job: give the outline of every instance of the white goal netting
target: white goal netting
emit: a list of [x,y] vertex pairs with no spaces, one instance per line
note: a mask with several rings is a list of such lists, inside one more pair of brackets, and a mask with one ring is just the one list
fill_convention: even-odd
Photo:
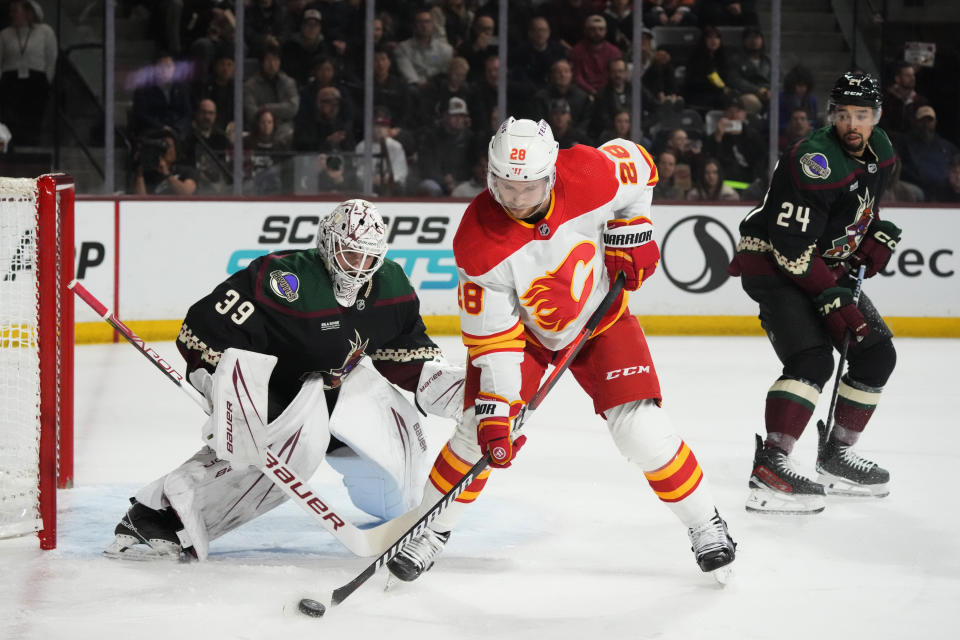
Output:
[[38,217],[36,180],[0,178],[0,538],[38,531],[42,526],[39,506],[40,372],[38,341],[39,295],[36,266]]

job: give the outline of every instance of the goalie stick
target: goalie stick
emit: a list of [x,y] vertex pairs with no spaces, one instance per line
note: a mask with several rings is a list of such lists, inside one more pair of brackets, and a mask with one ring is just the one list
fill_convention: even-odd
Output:
[[[417,535],[458,497],[490,463],[489,452],[464,474],[463,478],[452,487],[447,493],[370,565],[352,580],[339,588],[334,589],[328,601],[333,606],[339,605],[370,578],[402,549],[404,545]],[[514,434],[518,433],[529,414],[537,409],[551,389],[555,386],[559,378],[566,370],[594,332],[602,319],[622,291],[624,284],[624,274],[620,272],[611,288],[548,376],[528,403],[523,407],[515,420]],[[326,607],[315,601],[305,606],[301,600],[301,610],[320,604],[319,616]]]
[[[837,365],[833,391],[825,423],[823,420],[818,421],[818,432],[823,440],[828,436],[832,425],[833,415],[838,398],[840,381],[844,370],[851,339],[851,331],[848,329],[844,334],[844,338],[841,346],[840,359]],[[852,297],[854,305],[858,305],[865,273],[865,265],[861,264],[858,270],[855,286]]]
[[[359,556],[368,557],[381,554],[391,546],[399,535],[416,521],[416,511],[412,511],[397,518],[368,529],[361,529],[342,517],[296,471],[272,454],[268,448],[266,464],[259,467],[260,471],[300,507],[350,551]],[[75,279],[68,286],[82,300],[160,370],[172,382],[176,385],[208,414],[212,411],[210,403],[198,390],[184,380],[183,376],[155,350],[129,328],[108,308]]]

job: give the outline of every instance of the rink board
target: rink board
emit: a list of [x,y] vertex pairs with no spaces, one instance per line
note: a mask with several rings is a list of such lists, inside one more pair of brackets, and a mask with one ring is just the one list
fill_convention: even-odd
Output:
[[[81,199],[76,205],[78,279],[145,337],[172,339],[186,309],[223,279],[262,254],[282,250],[314,247],[318,222],[337,202],[312,200],[210,200]],[[656,275],[631,297],[631,311],[640,316],[650,334],[758,334],[755,305],[726,272],[738,235],[737,227],[749,206],[657,205],[653,210],[656,236],[663,256]],[[960,335],[960,284],[957,273],[960,238],[960,212],[952,208],[885,208],[882,215],[903,227],[903,240],[886,272],[868,281],[864,289],[900,335]],[[417,290],[424,314],[432,332],[457,333],[456,272],[451,243],[467,202],[384,201],[377,204],[388,223],[389,257],[401,263]],[[88,308],[77,305],[78,338],[83,341],[110,339],[111,334]]]

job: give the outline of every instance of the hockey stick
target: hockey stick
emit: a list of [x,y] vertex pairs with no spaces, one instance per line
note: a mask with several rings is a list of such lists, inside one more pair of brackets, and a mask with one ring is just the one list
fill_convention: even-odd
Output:
[[[491,462],[489,452],[465,473],[462,479],[456,484],[408,530],[371,564],[352,580],[339,588],[333,590],[329,601],[332,606],[339,605],[370,578],[402,549],[404,545],[417,535],[459,496]],[[619,273],[609,292],[605,296],[549,375],[515,419],[514,434],[518,433],[525,419],[538,407],[566,370],[594,332],[602,319],[622,291],[624,284],[624,275]]]
[[[844,334],[843,341],[841,347],[841,353],[836,372],[833,391],[825,424],[823,420],[818,421],[818,434],[824,442],[828,436],[832,426],[833,416],[839,393],[839,386],[845,365],[852,335],[848,329]],[[865,265],[861,264],[858,270],[856,282],[852,297],[854,305],[858,304],[862,288],[865,271]]]
[[[367,557],[383,553],[393,542],[399,534],[405,530],[416,520],[416,510],[369,529],[360,529],[336,513],[322,497],[293,469],[268,450],[266,464],[260,467],[260,471],[319,524],[354,554]],[[156,351],[138,336],[79,282],[74,280],[67,286],[88,305],[195,402],[209,415],[212,410],[210,404],[202,394],[190,384],[184,382],[184,377]]]

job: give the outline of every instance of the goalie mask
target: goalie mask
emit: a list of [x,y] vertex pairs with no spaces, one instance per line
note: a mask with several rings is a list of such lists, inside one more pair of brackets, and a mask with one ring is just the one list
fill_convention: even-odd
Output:
[[387,249],[385,223],[373,204],[363,199],[352,199],[339,204],[319,225],[317,240],[317,251],[332,280],[335,298],[341,306],[348,307],[353,305],[362,287],[371,280],[376,271],[382,266]]
[[488,187],[495,200],[500,204],[514,217],[523,219],[533,213],[548,199],[556,179],[556,163],[559,145],[554,139],[550,126],[542,119],[538,122],[510,117],[503,122],[489,144],[488,153]]

